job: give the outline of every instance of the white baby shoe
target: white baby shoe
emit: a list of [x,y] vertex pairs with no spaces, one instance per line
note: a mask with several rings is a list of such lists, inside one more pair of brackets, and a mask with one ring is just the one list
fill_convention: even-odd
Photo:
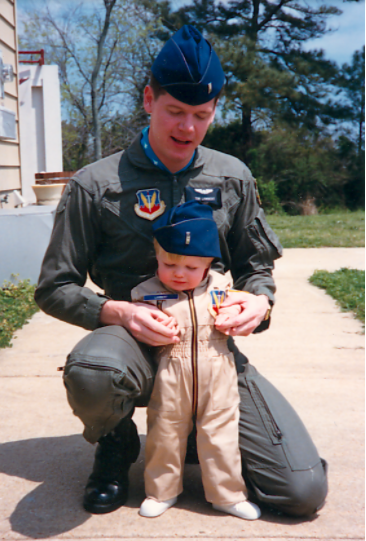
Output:
[[261,512],[258,506],[248,501],[244,501],[231,505],[219,505],[213,504],[213,508],[219,511],[236,516],[243,519],[250,520],[256,520],[261,516]]
[[165,512],[169,508],[174,505],[177,501],[177,497],[167,500],[163,502],[160,502],[148,497],[143,502],[140,507],[139,514],[144,517],[148,517],[150,518],[159,516]]

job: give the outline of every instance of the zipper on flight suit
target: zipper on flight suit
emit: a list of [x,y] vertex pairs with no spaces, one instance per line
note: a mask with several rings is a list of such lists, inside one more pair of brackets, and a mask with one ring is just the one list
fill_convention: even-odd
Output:
[[[283,435],[273,416],[273,415],[256,382],[255,381],[251,381],[252,388],[255,390],[255,393],[259,399],[259,401],[264,408],[265,412],[266,412],[268,421],[271,428],[272,433],[278,442],[282,441]],[[253,398],[256,403],[255,397],[251,391],[249,386],[249,391]],[[266,427],[269,426],[265,422]]]
[[191,352],[192,373],[193,379],[193,390],[192,411],[194,418],[197,414],[198,396],[198,342],[197,331],[198,333],[197,317],[193,297],[193,290],[185,292],[188,297],[191,317],[192,323],[192,329]]
[[172,178],[172,206],[176,206],[180,201],[179,187],[178,183],[178,179],[176,175],[175,174]]
[[106,365],[102,365],[91,363],[80,361],[73,361],[63,366],[57,367],[57,371],[63,371],[70,366],[78,366],[89,369],[105,371],[112,371],[118,373],[123,373],[122,370],[118,369],[118,368]]

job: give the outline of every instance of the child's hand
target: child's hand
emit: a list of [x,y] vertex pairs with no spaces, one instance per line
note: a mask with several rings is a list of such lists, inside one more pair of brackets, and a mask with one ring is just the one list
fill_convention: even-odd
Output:
[[170,316],[170,317],[162,322],[168,328],[177,332],[179,331],[179,327],[177,322],[175,318],[172,316]]
[[[219,310],[219,313],[215,321],[215,327],[221,332],[226,335],[237,336],[248,336],[254,331],[267,316],[270,306],[268,297],[264,294],[256,295],[244,291],[240,292],[230,292],[230,293]],[[229,308],[234,308],[238,311],[234,314],[223,313]]]

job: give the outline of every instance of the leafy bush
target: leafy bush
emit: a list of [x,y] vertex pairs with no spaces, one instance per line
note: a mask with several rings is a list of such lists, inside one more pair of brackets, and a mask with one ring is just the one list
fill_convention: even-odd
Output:
[[347,178],[347,173],[342,168],[333,140],[328,137],[321,137],[303,129],[293,130],[289,127],[277,125],[271,130],[257,135],[258,143],[257,147],[251,151],[251,168],[254,176],[264,179],[266,183],[273,182],[276,187],[276,195],[281,203],[282,208],[289,214],[308,214],[305,210],[311,200],[315,210],[321,204],[332,207],[343,203],[343,187]]
[[358,319],[365,323],[365,271],[345,268],[332,273],[327,271],[321,270],[316,271],[309,279],[311,283],[326,290],[326,292],[334,298],[340,306],[342,311],[352,311]]
[[0,348],[11,347],[11,340],[14,332],[25,324],[38,309],[33,297],[34,297],[35,286],[29,284],[29,280],[25,280],[14,283],[6,281],[0,291]]
[[262,206],[266,213],[271,214],[284,214],[280,201],[277,195],[277,188],[276,184],[272,179],[268,182],[263,182],[261,178],[257,178],[257,184]]

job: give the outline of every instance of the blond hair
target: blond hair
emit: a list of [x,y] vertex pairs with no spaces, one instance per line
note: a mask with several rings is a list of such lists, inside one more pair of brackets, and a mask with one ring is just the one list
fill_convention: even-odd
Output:
[[[162,247],[154,237],[153,242],[156,255],[158,255],[161,253],[166,255],[167,259],[173,262],[177,262],[180,261],[189,256],[167,252]],[[207,263],[207,267],[209,267],[213,259],[212,257],[209,257],[195,256]]]

